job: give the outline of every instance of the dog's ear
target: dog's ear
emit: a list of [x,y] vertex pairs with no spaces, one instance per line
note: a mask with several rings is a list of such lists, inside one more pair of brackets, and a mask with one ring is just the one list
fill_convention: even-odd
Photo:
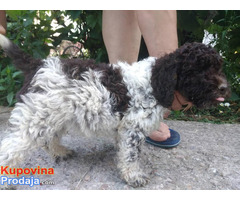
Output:
[[177,66],[174,61],[173,63],[174,57],[172,53],[161,58],[157,59],[155,64],[153,67],[152,72],[151,83],[153,90],[153,94],[154,96],[162,106],[167,108],[171,106],[174,99],[174,91],[176,90],[177,80]]

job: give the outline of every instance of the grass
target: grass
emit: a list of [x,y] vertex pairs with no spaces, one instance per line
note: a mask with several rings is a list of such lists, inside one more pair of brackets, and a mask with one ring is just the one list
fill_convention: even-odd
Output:
[[236,123],[240,123],[240,101],[234,101],[236,102],[224,103],[220,104],[218,107],[207,110],[199,110],[195,108],[194,107],[185,112],[179,111],[174,111],[170,114],[168,119],[177,120],[191,121],[204,122],[219,124],[226,123],[231,123],[229,124]]

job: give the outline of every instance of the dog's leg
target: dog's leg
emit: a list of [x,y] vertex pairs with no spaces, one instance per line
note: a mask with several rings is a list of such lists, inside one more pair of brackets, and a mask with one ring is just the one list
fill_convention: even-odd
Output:
[[[6,138],[2,140],[0,148],[0,165],[16,166],[19,162],[23,160],[27,152],[30,152],[34,149],[45,146],[52,142],[52,144],[57,144],[56,140],[54,139],[59,131],[63,129],[66,118],[70,117],[64,111],[60,111],[52,106],[52,108],[50,105],[46,106],[43,101],[38,101],[30,100],[25,103],[21,103],[17,104],[11,114],[9,121],[9,129],[7,130],[8,134]],[[64,150],[56,145],[50,145],[55,152],[59,150],[59,154],[63,154]]]
[[0,148],[0,166],[8,166],[13,167],[15,166],[24,159],[25,155],[29,151],[35,148],[37,145],[33,143],[29,137],[23,134],[19,131],[18,133],[17,131],[9,134],[6,138],[2,140]]
[[[74,152],[71,150],[67,148],[60,144],[61,136],[61,135],[57,134],[59,135],[54,136],[50,142],[48,142],[48,144],[44,148],[55,160],[57,162],[62,158],[64,160],[65,160],[70,157],[73,156]],[[65,129],[64,130],[65,132]]]
[[118,143],[119,145],[118,160],[119,158],[118,166],[120,170],[123,177],[129,185],[136,187],[143,186],[148,183],[148,178],[147,176],[140,167],[139,158],[140,156],[141,146],[145,139],[145,138],[144,134],[140,131],[133,130],[129,130],[118,134],[120,134],[118,139],[120,139]]
[[28,151],[29,152],[30,152],[40,144],[37,143],[37,139],[38,135],[31,135],[31,132],[35,132],[32,126],[34,119],[33,120],[31,109],[27,106],[23,104],[18,104],[14,109],[11,114],[9,121],[9,126],[6,132],[6,137],[1,141],[0,150],[0,165],[2,166],[6,166],[15,167],[19,162],[23,161],[24,158]]
[[0,165],[3,166],[8,166],[13,167],[15,166],[23,160],[28,151],[30,151],[35,148],[37,144],[32,142],[31,138],[27,135],[27,133],[22,131],[21,129],[19,130],[15,130],[15,132],[12,128],[7,131],[8,132],[9,132],[6,138],[5,138],[1,141],[0,152]]

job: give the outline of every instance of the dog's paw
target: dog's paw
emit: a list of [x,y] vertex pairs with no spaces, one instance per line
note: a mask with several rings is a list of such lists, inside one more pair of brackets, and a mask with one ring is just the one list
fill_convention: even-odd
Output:
[[149,181],[149,179],[147,175],[143,173],[137,172],[133,172],[130,174],[128,174],[124,176],[124,178],[128,184],[129,185],[133,187],[142,187],[146,185]]
[[65,161],[72,158],[76,156],[76,153],[72,150],[66,149],[66,152],[65,153],[60,155],[56,155],[54,156],[55,160],[55,161],[58,165],[61,161]]

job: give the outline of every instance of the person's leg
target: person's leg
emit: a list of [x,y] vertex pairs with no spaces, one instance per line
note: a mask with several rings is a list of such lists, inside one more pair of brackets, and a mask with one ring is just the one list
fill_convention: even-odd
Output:
[[[173,52],[178,47],[177,24],[177,14],[175,10],[169,11],[161,11],[136,11],[137,18],[140,29],[148,50],[150,56],[159,57],[163,56],[168,53]],[[161,147],[173,147],[179,144],[180,140],[180,137],[178,133],[174,131],[169,129],[167,125],[163,123],[161,123],[159,130],[153,131],[150,135],[150,143],[156,144]],[[149,141],[149,139],[146,140]],[[154,142],[157,141],[157,143]]]
[[[129,63],[136,62],[137,60],[140,46],[141,34],[138,25],[141,24],[141,31],[142,29],[145,36],[145,41],[148,37],[147,44],[148,50],[151,54],[151,56],[155,56],[150,50],[155,44],[155,42],[151,40],[150,35],[146,36],[148,31],[144,31],[144,23],[138,22],[136,16],[138,14],[145,11],[103,11],[103,20],[102,29],[104,42],[106,47],[110,63],[115,63],[120,60],[125,61]],[[163,125],[161,130],[155,131],[149,135],[154,139],[159,141],[163,141],[171,136],[169,131],[167,125]],[[165,47],[163,47],[164,52],[168,54]],[[155,31],[155,29],[149,31],[150,33]],[[151,21],[145,23],[147,29],[147,23],[150,23]],[[138,20],[141,20],[141,17],[138,17]],[[150,42],[153,42],[153,45],[150,45]],[[159,20],[157,17],[155,20]],[[154,36],[157,37],[157,35]],[[162,50],[159,51],[162,52]]]
[[4,10],[0,10],[0,34],[4,34],[5,36],[7,27],[6,18],[6,12]]
[[108,11],[103,11],[102,30],[104,42],[106,47],[110,63],[115,63],[118,61],[125,61],[130,64],[137,61],[140,46],[141,34],[138,25],[136,17],[136,13],[133,11],[118,11],[106,10]]
[[162,10],[154,11],[156,10],[152,10],[150,11],[136,11],[139,26],[145,42],[150,56],[159,57],[160,57],[175,50],[178,46],[177,27],[177,14],[175,10]]

